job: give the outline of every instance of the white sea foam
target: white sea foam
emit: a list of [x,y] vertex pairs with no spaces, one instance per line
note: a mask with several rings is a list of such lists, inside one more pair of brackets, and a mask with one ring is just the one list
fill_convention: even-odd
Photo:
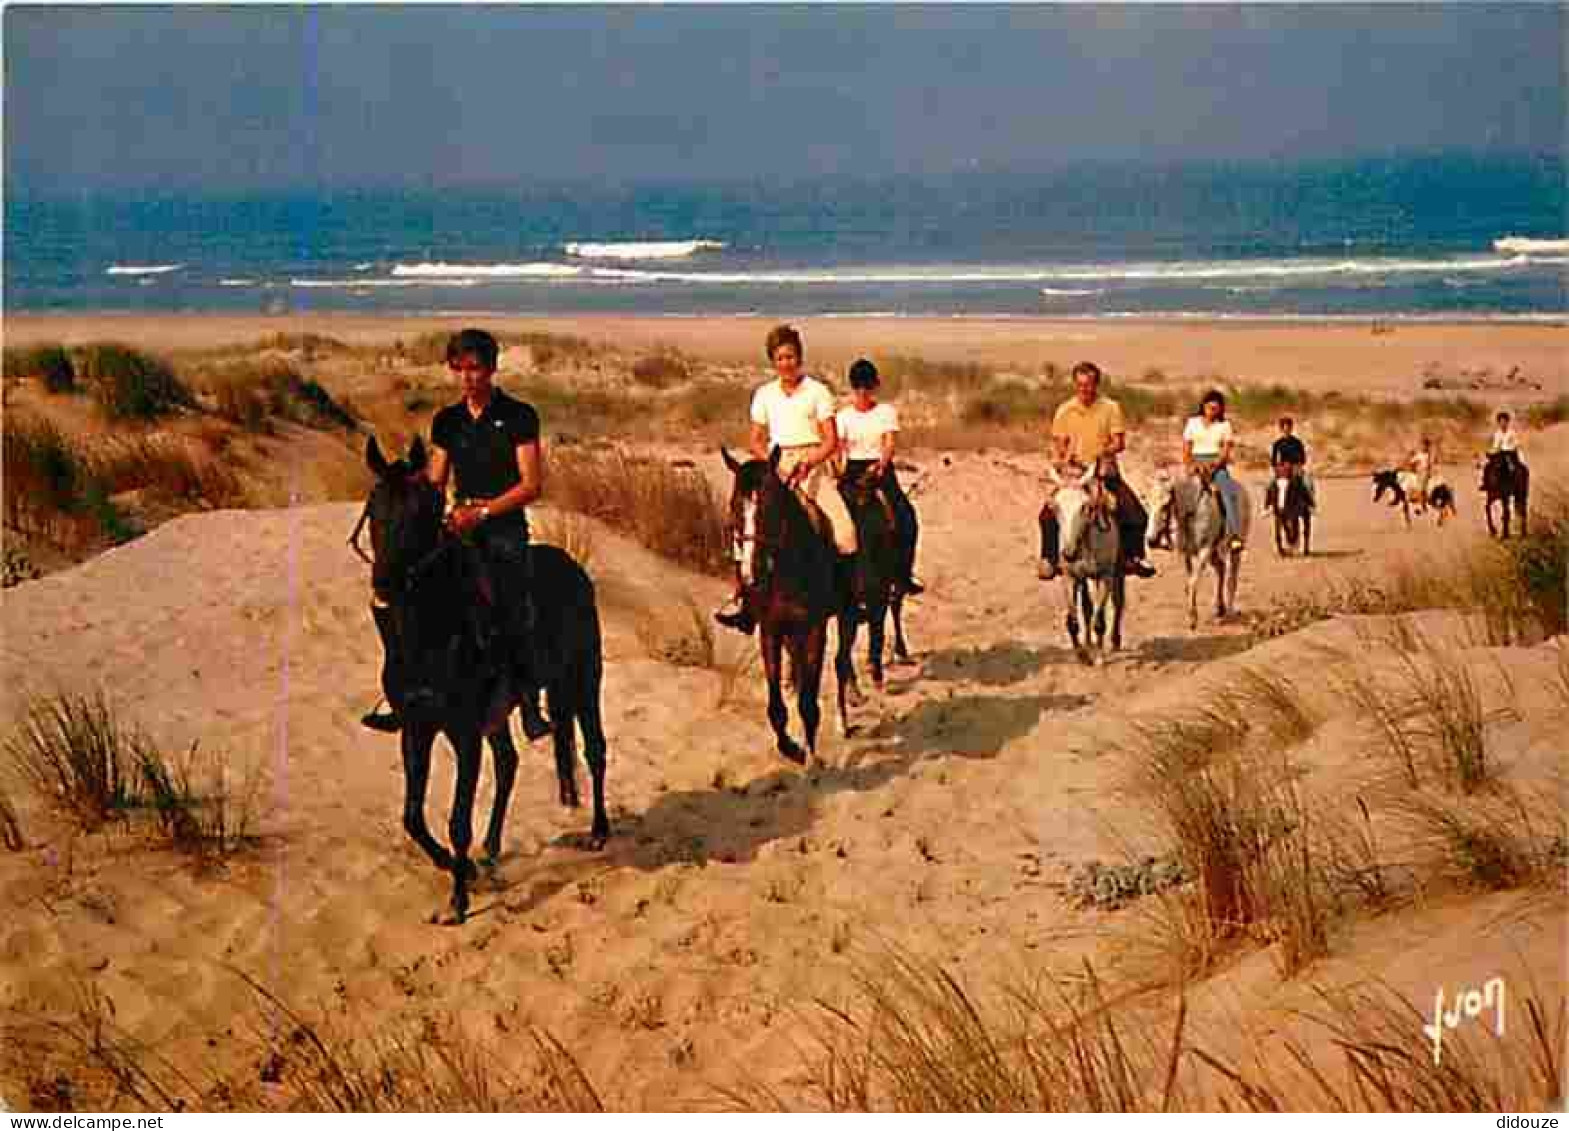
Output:
[[484,280],[472,278],[355,279],[313,279],[291,278],[288,285],[300,288],[351,289],[422,287],[470,287],[478,285]]
[[221,278],[219,281],[219,286],[226,287],[245,287],[256,285],[256,280],[245,278]]
[[1505,254],[1544,255],[1569,255],[1569,239],[1547,239],[1507,236],[1493,240],[1493,249]]
[[705,239],[681,241],[569,242],[563,245],[566,254],[577,258],[631,260],[655,260],[687,258],[699,252],[721,250],[726,246],[723,242]]
[[411,264],[394,264],[392,276],[399,279],[485,278],[496,279],[521,278],[566,278],[579,276],[584,268],[571,265],[546,262],[480,264],[456,264],[444,262],[422,262]]
[[803,269],[755,272],[593,267],[593,277],[648,283],[801,286],[874,284],[1137,283],[1175,284],[1221,280],[1341,278],[1373,278],[1438,272],[1455,273],[1507,271],[1532,266],[1542,260],[1522,255],[1434,259],[1384,258],[1141,262],[1110,264],[1055,264],[984,267],[964,265],[908,266],[844,269]]
[[1106,288],[1055,288],[1045,287],[1040,289],[1043,296],[1054,297],[1073,297],[1098,295],[1106,293]]
[[153,276],[167,274],[181,270],[186,265],[182,264],[132,265],[113,264],[106,269],[105,274],[113,276]]

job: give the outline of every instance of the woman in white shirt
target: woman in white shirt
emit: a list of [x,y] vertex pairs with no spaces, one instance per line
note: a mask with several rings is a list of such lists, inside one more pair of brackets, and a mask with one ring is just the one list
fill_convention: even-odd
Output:
[[1211,482],[1219,492],[1222,500],[1231,549],[1243,549],[1241,525],[1242,510],[1241,489],[1229,472],[1229,463],[1234,447],[1234,432],[1225,415],[1226,408],[1224,395],[1218,390],[1211,390],[1204,395],[1199,407],[1199,414],[1188,419],[1183,434],[1183,461],[1191,473],[1199,464],[1212,468]]
[[[803,346],[799,333],[789,325],[774,326],[766,338],[766,350],[777,377],[755,390],[750,409],[750,447],[753,457],[766,460],[775,446],[782,450],[776,471],[786,484],[821,510],[831,528],[835,546],[841,558],[857,553],[855,525],[831,475],[831,464],[839,445],[834,422],[835,400],[825,384],[803,373]],[[755,626],[742,601],[743,588],[738,569],[735,589],[729,601],[713,614],[719,623],[749,634]]]
[[1512,427],[1510,412],[1500,410],[1496,417],[1497,429],[1493,435],[1488,453],[1507,453],[1507,458],[1517,470],[1523,463],[1523,454],[1520,448],[1518,435]]
[[875,365],[862,357],[851,366],[848,377],[852,392],[852,404],[837,411],[835,419],[845,479],[852,479],[871,472],[877,477],[879,488],[891,507],[895,522],[897,542],[902,551],[900,583],[906,593],[919,595],[924,589],[913,577],[913,563],[918,531],[918,523],[913,507],[897,480],[894,463],[899,421],[895,406],[878,401],[876,394],[880,381]]

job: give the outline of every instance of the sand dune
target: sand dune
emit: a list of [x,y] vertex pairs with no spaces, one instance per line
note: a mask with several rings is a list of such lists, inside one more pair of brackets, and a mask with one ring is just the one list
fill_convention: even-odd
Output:
[[[113,1000],[116,1023],[174,1061],[244,1083],[231,1102],[262,1107],[282,1100],[261,1071],[267,1036],[247,974],[302,1011],[365,1033],[436,1018],[507,1051],[527,1022],[547,1027],[571,1049],[610,1106],[640,1110],[713,1105],[716,1088],[749,1078],[789,1090],[814,1032],[813,1000],[843,1001],[858,970],[897,948],[956,965],[983,986],[1091,960],[1111,977],[1137,981],[1149,967],[1151,931],[1139,908],[1086,909],[1070,896],[1081,865],[1162,850],[1151,812],[1126,790],[1129,721],[1171,718],[1251,667],[1291,674],[1329,720],[1296,754],[1306,794],[1351,811],[1369,759],[1322,651],[1363,647],[1355,622],[1342,617],[1270,639],[1274,603],[1334,579],[1368,581],[1484,536],[1469,469],[1452,468],[1461,521],[1442,531],[1372,504],[1366,479],[1323,476],[1313,559],[1277,558],[1262,522],[1247,553],[1237,619],[1188,631],[1180,565],[1158,554],[1159,577],[1131,584],[1126,651],[1103,669],[1081,666],[1067,645],[1057,591],[1034,578],[1035,520],[1046,465],[1038,455],[984,451],[909,453],[905,481],[923,518],[919,571],[929,590],[906,611],[915,665],[892,669],[888,689],[854,712],[855,734],[841,739],[825,721],[821,765],[802,773],[775,756],[751,640],[721,632],[713,667],[675,666],[671,646],[721,595],[723,583],[683,572],[597,522],[590,565],[604,616],[612,839],[601,853],[581,849],[589,815],[559,808],[548,746],[525,750],[496,882],[479,891],[472,922],[458,930],[428,924],[448,888],[401,831],[402,775],[397,741],[358,726],[376,696],[379,653],[367,607],[367,570],[346,544],[357,503],[186,515],[84,563],[4,591],[0,704],[13,722],[36,694],[99,692],[166,750],[224,754],[236,782],[253,782],[261,847],[208,874],[120,829],[86,836],[12,787],[28,849],[0,855],[0,1007],[63,1016],[89,983]],[[860,351],[1035,365],[1092,355],[1113,371],[1193,380],[1210,373],[1414,397],[1435,359],[1454,372],[1524,368],[1549,398],[1569,391],[1560,327],[1527,327],[1218,327],[832,321],[808,327],[812,362],[839,366]],[[1246,1053],[1258,1032],[1295,1033],[1288,1009],[1312,1004],[1314,987],[1383,981],[1421,1009],[1438,985],[1476,984],[1496,971],[1561,989],[1566,912],[1562,889],[1476,894],[1452,884],[1378,915],[1348,916],[1306,975],[1283,981],[1269,945],[1246,946],[1190,991],[1190,1028],[1212,1048]],[[1496,696],[1500,669],[1511,677],[1516,715],[1489,728],[1500,775],[1523,788],[1549,785],[1562,764],[1562,715],[1549,690],[1558,663],[1553,647],[1486,647],[1453,614],[1430,613],[1420,623]],[[274,319],[6,318],[8,342],[116,337],[170,349],[249,341],[281,327]],[[758,361],[755,321],[553,320],[546,328],[635,344],[674,344],[715,360]],[[369,343],[439,325],[337,317],[286,325]],[[1527,438],[1539,494],[1564,479],[1562,429]],[[1175,443],[1136,436],[1129,475],[1142,486]],[[438,755],[428,817],[441,836],[452,783],[450,759]],[[660,450],[693,459],[720,484],[726,473],[712,451]],[[0,1059],[0,1093],[28,1070]]]
[[[1031,572],[1040,460],[1021,456],[915,453],[915,497],[927,531],[919,567],[930,589],[907,615],[917,665],[894,670],[888,691],[855,713],[860,733],[845,741],[826,728],[822,767],[801,774],[774,757],[755,671],[723,707],[719,672],[655,662],[638,639],[638,619],[689,594],[705,610],[721,586],[676,571],[602,527],[591,567],[605,611],[613,841],[599,854],[574,847],[588,816],[558,809],[547,747],[525,751],[497,886],[481,891],[471,924],[449,931],[426,924],[446,888],[400,831],[401,778],[396,740],[362,731],[355,720],[373,701],[378,661],[362,566],[344,543],[357,511],[349,504],[187,516],[81,566],[5,592],[3,702],[10,719],[36,691],[98,688],[165,746],[219,749],[259,773],[263,850],[216,877],[197,877],[169,856],[115,837],[78,837],[30,804],[21,813],[33,848],[0,858],[0,963],[12,1007],[65,1008],[72,978],[90,978],[113,998],[119,1023],[170,1054],[243,1072],[257,1054],[236,1026],[254,1004],[235,968],[283,991],[294,1005],[366,1023],[439,1015],[494,1038],[510,1017],[545,1024],[572,1049],[611,1105],[644,1109],[712,1103],[711,1086],[744,1072],[778,1083],[797,1073],[808,1001],[843,994],[853,964],[888,942],[955,963],[982,979],[1089,955],[1108,963],[1129,944],[1127,913],[1077,909],[1064,896],[1071,868],[1141,843],[1149,822],[1127,808],[1110,742],[1128,717],[1170,711],[1245,662],[1298,670],[1313,643],[1347,631],[1334,623],[1259,645],[1248,620],[1274,596],[1336,571],[1364,573],[1477,533],[1474,503],[1459,529],[1405,528],[1370,503],[1362,480],[1326,481],[1317,559],[1280,561],[1261,537],[1247,557],[1238,622],[1186,630],[1179,567],[1162,555],[1160,577],[1132,586],[1127,653],[1103,670],[1079,666],[1067,648],[1054,598]],[[1383,977],[1421,1003],[1439,978],[1461,982],[1493,959],[1523,964],[1551,982],[1565,943],[1561,892],[1545,902],[1521,895],[1457,898],[1355,924],[1313,975],[1333,982]],[[1197,1025],[1222,1042],[1237,1018],[1304,1001],[1303,987],[1276,979],[1262,950],[1218,975],[1196,999]],[[1506,741],[1527,776],[1551,764],[1546,718],[1533,712]],[[1345,753],[1327,742],[1307,753],[1316,783],[1348,771]],[[1544,650],[1498,652],[1523,684],[1552,666]],[[439,757],[430,817],[444,829],[451,763]],[[719,642],[726,663],[752,644],[733,636]]]

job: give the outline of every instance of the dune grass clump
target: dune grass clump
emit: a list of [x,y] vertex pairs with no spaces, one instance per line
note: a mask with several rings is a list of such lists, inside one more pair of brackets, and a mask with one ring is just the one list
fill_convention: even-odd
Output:
[[75,359],[80,381],[110,420],[150,420],[181,409],[195,408],[196,402],[191,392],[166,361],[118,343],[95,343],[80,348]]
[[17,726],[1,748],[11,773],[50,806],[73,817],[83,828],[93,830],[113,819],[120,818],[141,802],[137,768],[152,753],[142,736],[120,725],[103,697],[56,694],[30,699]]
[[1495,768],[1490,761],[1488,731],[1493,724],[1517,717],[1507,673],[1500,667],[1505,703],[1490,707],[1482,686],[1463,658],[1423,634],[1406,620],[1394,618],[1373,629],[1361,629],[1361,658],[1384,662],[1383,672],[1344,655],[1337,684],[1347,701],[1372,727],[1381,748],[1400,768],[1409,788],[1437,783],[1460,793],[1475,793],[1495,779]]
[[251,829],[257,778],[235,783],[225,756],[201,757],[195,747],[182,759],[170,759],[138,729],[119,720],[103,696],[58,693],[31,698],[18,725],[0,748],[11,777],[29,787],[42,802],[74,820],[83,830],[94,831],[111,821],[145,822],[158,843],[192,857],[211,859],[227,857],[255,840]]
[[222,1076],[202,1062],[181,1061],[136,1038],[119,1023],[112,999],[94,982],[78,979],[73,985],[70,1006],[50,1012],[11,1010],[0,1022],[0,1081],[9,1093],[17,1083],[35,1111],[128,1110],[191,1112],[277,1110],[301,1112],[603,1111],[600,1095],[572,1053],[549,1032],[519,1021],[506,1048],[475,1040],[451,1020],[426,1019],[358,1027],[336,1018],[311,1019],[250,976],[239,973],[257,1000],[254,1012],[224,1034],[254,1053],[245,1070]]
[[44,344],[30,347],[6,347],[3,352],[3,370],[6,381],[38,379],[49,393],[59,394],[74,392],[77,386],[76,369],[67,350],[59,344]]
[[683,594],[679,614],[666,615],[663,608],[647,608],[640,611],[635,623],[637,637],[645,652],[651,659],[681,667],[716,669],[718,665],[717,643],[710,616],[688,595]]
[[1283,973],[1289,977],[1329,951],[1329,928],[1337,912],[1326,856],[1329,850],[1296,787],[1296,771],[1287,752],[1313,735],[1322,720],[1288,678],[1267,668],[1250,668],[1228,688],[1211,693],[1179,715],[1135,723],[1123,750],[1129,761],[1128,790],[1135,801],[1150,808],[1191,886],[1157,893],[1150,915],[1156,945],[1185,977],[1204,972],[1227,942],[1246,936],[1279,945],[1275,954]]
[[1561,395],[1551,401],[1534,404],[1528,407],[1524,415],[1526,424],[1533,429],[1543,429],[1569,421],[1569,395]]
[[119,519],[94,471],[75,443],[49,421],[11,414],[0,437],[3,448],[3,506],[6,525],[25,534],[36,535],[58,545],[74,547],[83,542],[99,525],[112,530]]
[[139,490],[156,499],[177,504],[191,504],[220,509],[244,507],[250,499],[242,477],[230,461],[200,451],[198,445],[175,437],[140,436],[102,440],[86,455],[95,479],[110,495]]
[[692,378],[692,365],[675,351],[662,351],[638,358],[632,365],[631,374],[634,383],[655,389],[665,389],[684,384]]
[[723,574],[730,571],[724,509],[708,481],[695,470],[678,468],[658,459],[634,460],[622,452],[579,453],[570,451],[555,454],[548,488],[551,500],[563,507],[589,515],[629,535],[663,557],[706,573]]
[[570,511],[552,511],[540,515],[534,521],[536,528],[532,536],[535,542],[553,545],[561,549],[586,569],[594,558],[596,546],[595,528],[583,514]]
[[853,997],[847,1003],[821,1002],[805,1017],[812,1041],[803,1069],[782,1089],[751,1082],[718,1090],[725,1104],[741,1110],[857,1112],[1128,1111],[1270,1111],[1486,1112],[1545,1109],[1562,1102],[1569,998],[1542,995],[1527,979],[1518,997],[1510,997],[1508,1032],[1503,1040],[1477,1025],[1446,1032],[1439,1066],[1421,1029],[1430,1017],[1385,984],[1341,988],[1314,986],[1319,1007],[1294,1013],[1284,1037],[1275,1018],[1243,1023],[1247,1054],[1239,1059],[1204,1048],[1192,1035],[1186,994],[1179,990],[1168,1004],[1105,986],[1088,965],[1076,978],[1058,974],[982,996],[956,968],[895,953],[857,964]]
[[892,950],[856,967],[853,1000],[845,1005],[822,1002],[806,1017],[815,1047],[790,1095],[754,1083],[722,1091],[729,1105],[745,1110],[810,1110],[830,1112],[981,1112],[1170,1110],[1182,1106],[1176,1075],[1186,1009],[1179,1003],[1174,1020],[1156,1025],[1129,1023],[1110,1006],[1093,971],[1087,967],[1076,988],[1066,980],[1006,988],[997,1004],[984,1000],[957,969]]
[[26,843],[21,824],[4,784],[0,782],[0,844],[8,851],[20,851],[25,847]]
[[734,433],[738,422],[747,420],[752,390],[744,385],[700,377],[675,389],[669,403],[672,417],[678,428],[704,436],[726,436]]
[[1015,383],[993,382],[983,388],[965,395],[959,407],[959,422],[966,427],[1028,429],[1039,432],[1055,409],[1056,397],[1047,390]]

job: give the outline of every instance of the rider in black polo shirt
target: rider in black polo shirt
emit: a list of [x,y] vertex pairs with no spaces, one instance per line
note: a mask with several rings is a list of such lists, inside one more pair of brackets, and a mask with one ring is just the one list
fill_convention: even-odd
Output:
[[1307,454],[1303,441],[1294,434],[1294,419],[1289,416],[1281,416],[1278,422],[1280,433],[1271,449],[1271,463],[1276,473],[1271,479],[1265,494],[1265,511],[1271,510],[1277,503],[1276,497],[1278,477],[1283,475],[1287,477],[1296,476],[1300,478],[1307,493],[1309,506],[1316,509],[1316,493],[1313,482],[1306,470]]
[[[432,449],[427,475],[437,488],[444,491],[450,473],[455,482],[456,504],[446,518],[449,530],[474,544],[506,638],[505,653],[514,659],[512,674],[520,694],[523,728],[531,740],[551,730],[538,711],[538,681],[528,667],[534,623],[526,505],[539,498],[543,485],[539,419],[535,408],[492,386],[499,350],[494,338],[483,331],[470,329],[453,336],[447,347],[447,364],[459,381],[463,399],[438,411],[432,425]],[[394,729],[397,717],[372,715],[364,721],[376,729]]]

